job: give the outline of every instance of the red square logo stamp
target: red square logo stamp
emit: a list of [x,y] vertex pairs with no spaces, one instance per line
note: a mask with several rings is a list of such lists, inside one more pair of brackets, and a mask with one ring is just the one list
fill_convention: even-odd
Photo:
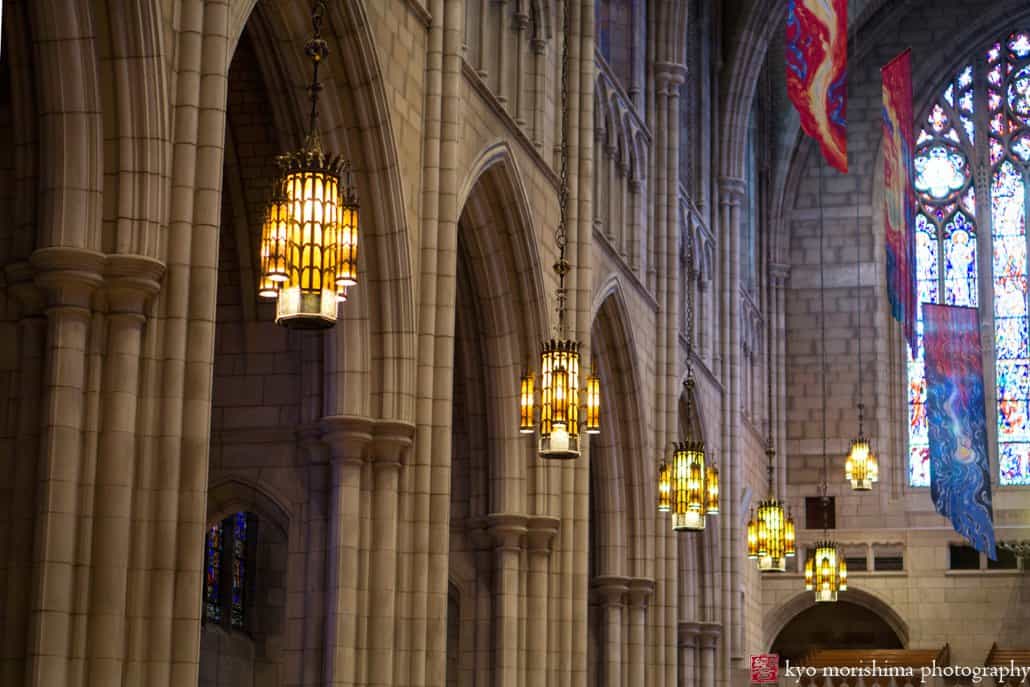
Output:
[[759,654],[750,656],[750,662],[751,684],[760,684],[775,683],[778,678],[778,654]]

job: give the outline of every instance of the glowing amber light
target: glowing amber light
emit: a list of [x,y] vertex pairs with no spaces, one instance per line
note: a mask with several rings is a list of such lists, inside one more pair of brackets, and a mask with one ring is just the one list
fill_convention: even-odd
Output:
[[712,466],[707,468],[706,476],[705,495],[705,511],[706,515],[717,515],[719,512],[719,476],[717,467]]
[[571,459],[579,456],[579,373],[580,359],[577,342],[569,340],[552,340],[545,343],[541,359],[541,405],[539,454],[544,458]]
[[586,432],[589,434],[597,434],[600,430],[600,380],[596,375],[592,375],[587,379],[586,386],[586,402],[585,406],[586,416]]
[[760,502],[756,513],[753,508],[747,527],[747,537],[748,557],[757,560],[757,568],[764,572],[782,572],[786,570],[786,558],[796,555],[795,541],[796,533],[794,521],[790,515],[785,513],[782,503],[773,497]]
[[534,429],[534,380],[532,375],[528,374],[522,376],[520,386],[520,433],[527,434],[533,433]]
[[874,483],[878,481],[878,468],[877,459],[870,449],[869,442],[863,437],[859,437],[851,442],[849,453],[845,465],[845,478],[850,481],[852,490],[859,491],[867,491],[872,489]]
[[838,591],[847,591],[847,570],[846,565],[834,542],[825,541],[817,543],[814,553],[806,560],[805,573],[805,589],[811,591],[815,590],[815,602],[835,602],[838,598]]
[[702,531],[705,527],[705,464],[704,445],[700,442],[688,441],[675,444],[672,473],[672,528],[676,531]]
[[657,508],[660,513],[669,512],[671,509],[670,497],[671,493],[671,481],[670,468],[669,464],[663,461],[658,468],[658,499]]
[[336,282],[339,287],[348,287],[357,285],[358,224],[358,205],[354,197],[348,173],[345,187],[344,196],[340,200],[340,218],[337,239],[337,267]]

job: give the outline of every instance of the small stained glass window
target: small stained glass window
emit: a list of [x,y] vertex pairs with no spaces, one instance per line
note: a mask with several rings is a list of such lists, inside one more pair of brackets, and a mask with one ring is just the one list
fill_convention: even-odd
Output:
[[206,622],[228,626],[234,629],[247,630],[248,590],[253,581],[254,569],[253,565],[256,535],[256,520],[251,513],[238,512],[208,528],[205,544],[205,572],[204,617]]

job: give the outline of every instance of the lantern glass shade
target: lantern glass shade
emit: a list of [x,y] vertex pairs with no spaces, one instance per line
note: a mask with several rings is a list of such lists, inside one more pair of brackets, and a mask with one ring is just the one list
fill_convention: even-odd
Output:
[[804,571],[805,591],[812,591],[814,588],[814,559],[810,556],[806,560]]
[[705,527],[705,494],[704,490],[705,472],[705,463],[704,447],[701,442],[689,441],[675,444],[673,465],[672,488],[673,492],[672,527],[674,531],[702,531]]
[[851,442],[849,453],[845,465],[845,476],[854,491],[867,491],[872,489],[873,485],[878,479],[878,466],[876,458],[870,449],[869,442],[863,437],[859,437]]
[[671,483],[670,468],[669,464],[663,461],[658,468],[658,482],[657,489],[658,497],[657,506],[658,512],[665,513],[671,510],[670,496],[671,490]]
[[542,458],[557,459],[573,459],[579,457],[579,371],[580,359],[577,342],[570,340],[551,340],[544,344],[541,360],[541,404],[539,452]]
[[706,515],[717,515],[719,512],[719,473],[716,467],[712,466],[707,468],[706,474],[705,495],[705,511]]
[[790,513],[788,512],[784,531],[785,535],[785,551],[784,555],[787,557],[792,557],[796,556],[796,530],[794,521]]
[[598,434],[600,431],[600,382],[599,377],[595,375],[591,375],[587,380],[586,385],[586,432],[589,434]]
[[277,305],[276,322],[288,327],[303,329],[320,329],[332,326],[337,318],[337,273],[338,239],[340,216],[339,176],[332,164],[327,165],[320,154],[303,154],[285,157],[286,172],[283,182],[284,203],[287,207],[287,241],[286,278],[281,287]]
[[359,215],[357,202],[353,198],[345,197],[351,193],[348,189],[344,189],[345,196],[339,200],[340,217],[337,235],[337,261],[336,284],[341,288],[357,285],[358,220]]
[[286,201],[281,185],[277,182],[273,187],[272,195],[266,207],[262,229],[260,263],[261,274],[259,284],[258,295],[263,298],[276,298],[281,287],[289,278],[288,257],[289,247],[288,243],[289,229],[289,205]]
[[756,519],[754,510],[752,507],[750,518],[747,527],[747,540],[748,558],[753,559],[758,559],[759,555],[758,550],[758,523]]
[[[806,589],[814,589],[816,602],[835,602],[838,598],[838,592],[847,589],[847,570],[843,558],[839,554],[836,544],[832,542],[819,542],[811,559],[806,564]],[[810,566],[812,573],[810,577],[809,573]]]
[[519,432],[525,434],[532,434],[534,431],[534,404],[535,400],[534,391],[534,379],[532,374],[527,374],[522,376],[520,386],[520,423]]
[[775,497],[760,502],[757,512],[758,524],[758,569],[765,572],[782,572],[786,570],[786,519],[782,505]]

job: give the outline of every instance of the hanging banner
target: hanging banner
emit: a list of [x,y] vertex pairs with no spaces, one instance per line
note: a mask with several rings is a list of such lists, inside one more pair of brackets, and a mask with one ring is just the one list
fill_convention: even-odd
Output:
[[906,50],[882,68],[884,167],[884,212],[887,288],[892,315],[901,324],[904,337],[914,356],[916,348],[916,326],[918,302],[915,233],[915,199],[913,185],[913,163],[914,149],[910,52]]
[[972,546],[996,561],[996,553],[989,468],[986,413],[979,315],[977,308],[924,304],[923,311],[930,463],[931,494],[936,510],[942,515],[951,519],[954,529],[968,540]]
[[786,28],[786,73],[788,94],[800,116],[802,130],[817,141],[828,163],[844,174],[848,171],[846,136],[847,74],[847,0],[789,0]]

